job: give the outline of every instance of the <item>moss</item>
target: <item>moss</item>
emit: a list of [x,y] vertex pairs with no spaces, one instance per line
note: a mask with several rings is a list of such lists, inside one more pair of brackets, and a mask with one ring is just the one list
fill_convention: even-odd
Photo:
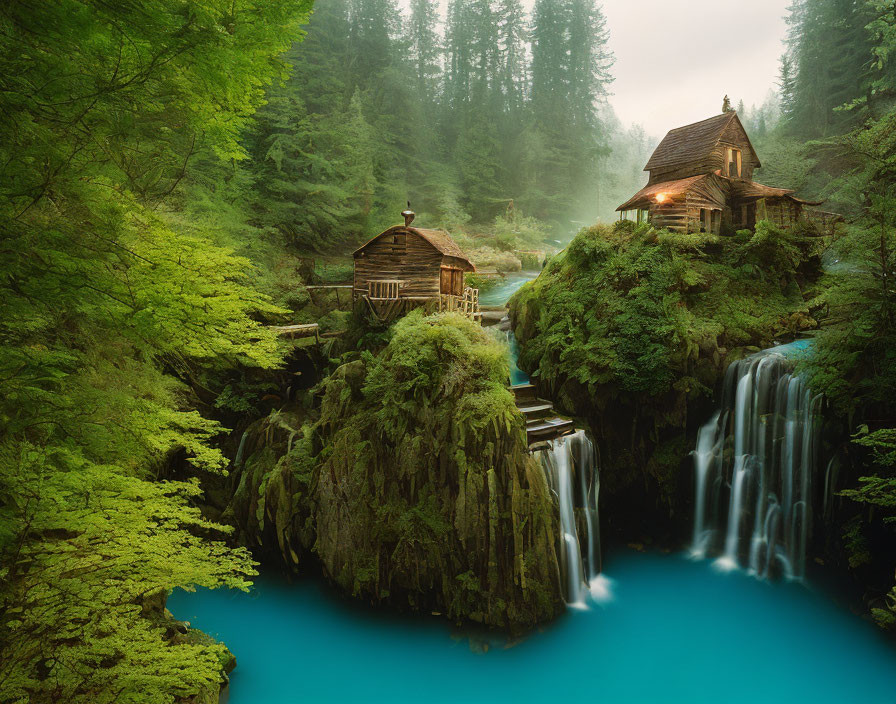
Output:
[[784,232],[767,223],[758,223],[755,234],[745,230],[730,237],[672,233],[626,222],[615,228],[597,226],[580,231],[565,251],[552,258],[539,278],[523,287],[510,301],[510,315],[521,352],[518,365],[566,412],[588,420],[602,450],[602,487],[611,495],[629,492],[630,502],[607,502],[612,510],[626,511],[633,502],[655,501],[670,507],[681,490],[678,471],[698,425],[709,417],[713,392],[729,362],[814,324],[804,297],[818,276],[819,239],[806,231]]
[[557,616],[563,609],[558,556],[558,515],[543,471],[528,452],[525,423],[507,386],[509,372],[505,349],[477,324],[453,313],[426,317],[418,310],[393,325],[387,344],[376,356],[368,352],[341,366],[321,385],[319,419],[298,431],[287,416],[272,416],[254,425],[232,504],[233,513],[249,544],[278,551],[289,565],[303,549],[316,551],[326,574],[346,592],[373,603],[388,603],[399,608],[441,612],[455,619],[520,630]]
[[396,323],[391,341],[380,355],[340,368],[327,383],[317,428],[320,450],[315,499],[318,553],[327,573],[343,588],[374,603],[387,601],[401,607],[443,612],[456,619],[470,619],[496,626],[522,628],[553,617],[562,610],[556,550],[556,514],[543,473],[527,452],[524,422],[506,385],[508,369],[504,350],[476,324],[456,315],[423,316],[417,312]]

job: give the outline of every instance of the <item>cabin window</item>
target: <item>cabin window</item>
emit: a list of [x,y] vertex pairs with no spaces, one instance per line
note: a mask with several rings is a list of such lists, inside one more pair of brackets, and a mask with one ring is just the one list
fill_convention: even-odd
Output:
[[648,221],[649,211],[645,209],[639,209],[637,212],[637,223],[645,223]]
[[459,296],[463,295],[464,280],[463,279],[463,270],[456,268],[442,266],[440,272],[440,293],[444,295],[452,295]]
[[387,248],[390,254],[397,255],[402,255],[406,254],[407,242],[407,235],[404,233],[396,233],[390,236],[392,237],[387,236],[386,241]]
[[727,173],[730,178],[741,178],[742,157],[740,149],[728,148],[727,151]]
[[708,216],[709,210],[702,208],[700,210],[700,233],[706,232],[709,225],[709,220]]

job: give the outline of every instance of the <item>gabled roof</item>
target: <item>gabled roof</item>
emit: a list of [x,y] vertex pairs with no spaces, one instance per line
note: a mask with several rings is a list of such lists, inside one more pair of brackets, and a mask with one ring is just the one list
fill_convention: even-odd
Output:
[[[670,130],[654,151],[644,169],[645,171],[674,168],[702,158],[707,155],[716,147],[725,131],[734,120],[746,136],[746,134],[736,112],[731,111],[699,122]],[[758,157],[747,135],[747,142],[752,153],[753,162],[756,167],[760,166]]]
[[781,197],[787,196],[795,192],[791,189],[776,188],[764,185],[757,182],[747,181],[731,181],[732,195],[736,198],[752,198]]
[[463,251],[445,230],[424,229],[399,225],[390,228],[372,238],[352,254],[356,256],[381,237],[398,232],[405,232],[419,236],[444,255],[458,259],[465,263],[469,266],[469,271],[474,271],[475,267]]
[[[640,203],[645,203],[659,194],[662,193],[671,198],[684,194],[698,186],[705,180],[719,178],[712,174],[704,174],[683,179],[652,184],[644,187],[631,198],[615,210],[620,211],[633,209]],[[720,206],[725,204],[720,202]]]
[[800,198],[794,195],[795,190],[789,189],[777,188],[751,181],[747,181],[731,180],[731,193],[734,198],[739,199],[757,198],[780,197],[785,197],[796,202],[806,205],[816,206],[822,204],[824,200],[816,201],[812,201]]

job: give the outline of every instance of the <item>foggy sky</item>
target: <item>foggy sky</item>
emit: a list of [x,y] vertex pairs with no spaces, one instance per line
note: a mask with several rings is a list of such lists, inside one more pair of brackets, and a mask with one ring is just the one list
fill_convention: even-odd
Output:
[[[660,138],[671,128],[700,120],[720,113],[724,94],[728,94],[734,107],[741,98],[747,107],[761,104],[775,84],[786,26],[784,20],[788,0],[602,0],[610,31],[610,46],[616,57],[609,101],[624,125],[640,123],[650,135]],[[522,0],[530,12],[534,0]],[[448,0],[440,0],[443,17]],[[407,0],[400,0],[401,7],[407,8]]]
[[660,137],[671,128],[700,120],[720,113],[723,96],[728,93],[734,107],[741,98],[748,108],[753,104],[760,105],[775,85],[786,26],[784,19],[789,0],[677,0],[673,2],[658,0],[604,0],[603,5],[611,35],[610,42],[616,58],[610,103],[624,124],[641,123],[649,134]]

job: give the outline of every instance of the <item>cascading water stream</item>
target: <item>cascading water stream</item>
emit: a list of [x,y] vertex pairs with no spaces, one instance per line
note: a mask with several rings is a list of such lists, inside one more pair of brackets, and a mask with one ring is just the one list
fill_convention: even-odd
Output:
[[552,490],[557,497],[560,511],[561,549],[561,563],[566,589],[566,601],[571,607],[584,608],[589,594],[596,600],[606,599],[608,592],[607,582],[601,574],[601,560],[598,505],[599,491],[599,472],[594,446],[581,429],[572,434],[552,440],[545,447],[534,452],[547,476]]
[[[721,550],[718,566],[729,569],[744,566],[758,576],[769,577],[779,573],[798,580],[805,574],[805,559],[813,516],[813,491],[818,468],[820,395],[813,395],[786,356],[772,349],[733,363],[727,370],[720,411],[699,431],[694,456],[696,479],[695,514],[691,553],[697,558]],[[830,493],[831,472],[828,468],[824,491]]]

